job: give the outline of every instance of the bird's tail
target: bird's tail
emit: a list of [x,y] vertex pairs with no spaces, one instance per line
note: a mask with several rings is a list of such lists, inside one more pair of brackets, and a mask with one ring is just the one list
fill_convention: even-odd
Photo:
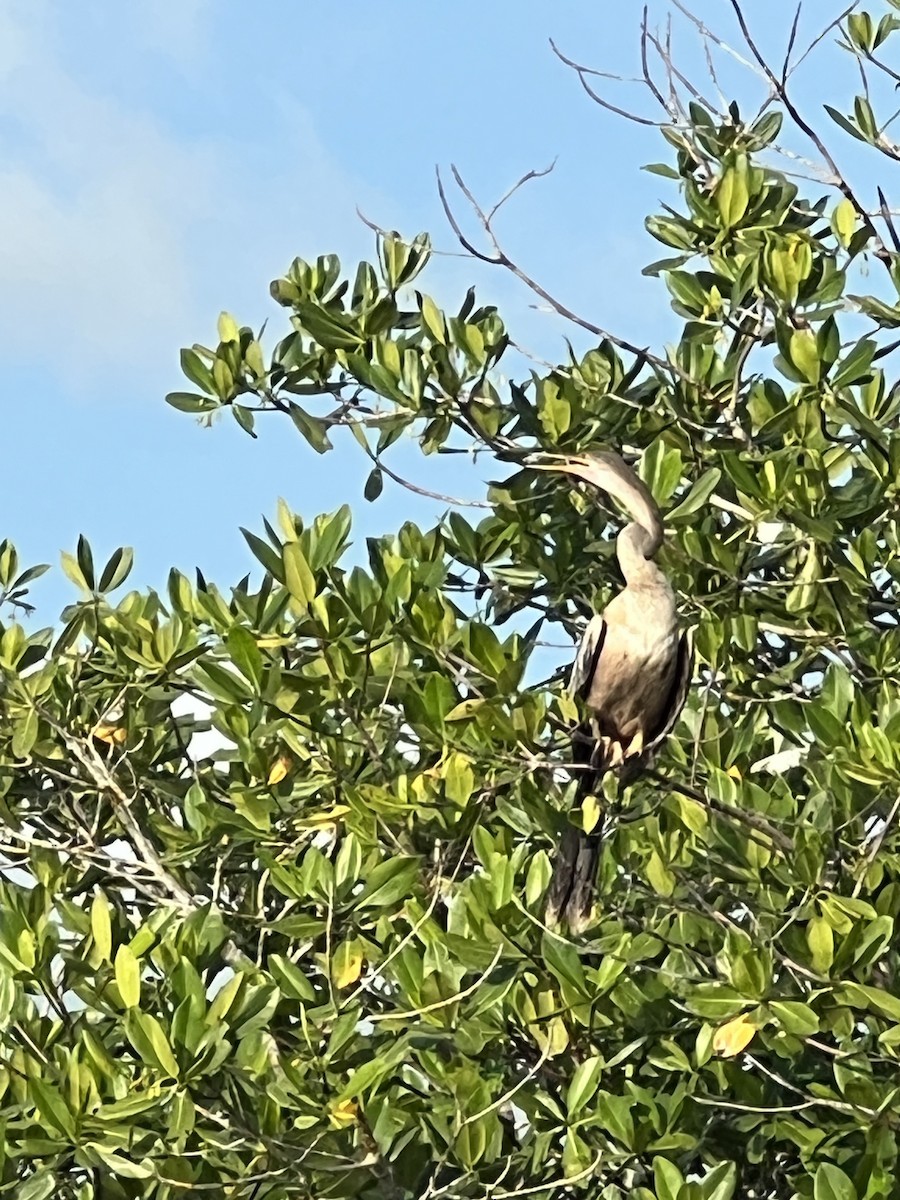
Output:
[[548,894],[545,917],[547,925],[553,927],[564,917],[570,932],[579,933],[588,922],[593,904],[596,877],[602,843],[602,834],[597,830],[587,833],[568,822],[563,833],[555,863]]
[[[579,933],[589,921],[594,897],[596,878],[603,838],[602,821],[598,822],[589,834],[568,822],[562,835],[550,884],[545,912],[545,922],[553,928],[563,917],[571,933]],[[577,730],[573,740],[573,759],[581,768],[574,807],[580,812],[587,795],[595,794],[608,767],[608,743],[600,739],[598,730],[588,725]]]

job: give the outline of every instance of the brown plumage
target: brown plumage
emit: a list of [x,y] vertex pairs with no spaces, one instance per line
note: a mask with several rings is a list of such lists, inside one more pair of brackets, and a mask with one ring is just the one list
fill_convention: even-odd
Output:
[[[595,791],[604,772],[615,769],[623,783],[633,781],[671,730],[685,702],[692,672],[692,646],[689,632],[679,632],[674,591],[653,559],[664,540],[660,512],[649,490],[617,454],[608,452],[529,462],[536,469],[564,472],[590,483],[618,501],[632,519],[616,539],[617,556],[626,587],[586,626],[569,682],[569,692],[580,700],[587,717],[573,735],[573,760],[579,765],[578,804]],[[564,916],[571,930],[579,930],[589,922],[602,839],[600,823],[589,834],[569,823],[563,834],[548,895],[546,919],[552,925]]]

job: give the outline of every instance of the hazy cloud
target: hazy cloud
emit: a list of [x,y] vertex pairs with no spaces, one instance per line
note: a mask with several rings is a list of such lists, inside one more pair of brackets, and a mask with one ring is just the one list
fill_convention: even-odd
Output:
[[[102,94],[67,68],[67,54],[46,27],[47,7],[41,0],[0,0],[0,138],[5,149],[0,164],[0,321],[15,332],[15,349],[25,358],[39,348],[43,361],[84,382],[101,370],[171,360],[176,346],[211,331],[216,310],[252,294],[261,308],[267,279],[297,253],[296,233],[312,228],[316,242],[353,212],[355,186],[328,157],[304,111],[283,112],[274,104],[273,119],[285,121],[284,158],[265,175],[246,162],[254,150],[231,137],[182,136],[154,115]],[[198,42],[207,0],[159,0],[141,9],[135,42],[122,49],[139,64],[142,36],[152,45],[175,44],[176,24],[184,43]]]

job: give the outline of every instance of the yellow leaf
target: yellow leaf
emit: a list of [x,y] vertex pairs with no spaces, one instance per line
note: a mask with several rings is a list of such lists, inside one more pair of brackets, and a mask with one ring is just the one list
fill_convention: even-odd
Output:
[[123,1005],[127,1008],[136,1007],[140,1001],[140,968],[139,963],[132,950],[126,945],[120,945],[116,953],[114,965],[115,977]]
[[481,707],[485,702],[484,698],[472,698],[463,701],[456,705],[445,717],[445,721],[455,721],[465,719],[469,717]]
[[109,904],[103,892],[99,891],[95,894],[91,907],[91,930],[96,950],[103,959],[110,960],[112,946],[111,919]]
[[857,213],[851,201],[844,199],[836,207],[832,215],[831,225],[842,246],[846,249],[850,242],[855,231],[857,219]]
[[458,752],[453,752],[448,757],[441,771],[444,779],[444,792],[448,799],[453,803],[461,807],[465,806],[475,787],[475,777],[471,764],[471,760],[465,755]]
[[806,381],[812,384],[816,384],[820,378],[821,365],[815,336],[809,328],[802,328],[791,333],[789,341],[789,355],[791,363]]
[[287,775],[293,764],[292,759],[286,755],[282,755],[276,760],[271,769],[267,781],[270,786],[278,785]]
[[740,782],[742,778],[741,772],[736,765],[733,765],[727,769],[726,774],[737,781]]
[[829,973],[834,957],[834,932],[829,922],[820,916],[812,918],[808,923],[806,931],[807,944],[811,953],[811,964],[814,970],[823,975]]
[[733,1057],[742,1052],[751,1041],[756,1031],[756,1026],[750,1014],[741,1014],[718,1028],[713,1038],[713,1048],[716,1053],[724,1057]]
[[295,823],[298,828],[317,828],[334,827],[339,818],[343,816],[351,810],[348,805],[339,805],[333,805],[330,809],[320,811],[303,818],[296,818]]
[[421,314],[425,325],[434,340],[442,345],[446,344],[446,328],[443,315],[433,300],[427,296],[421,296]]
[[331,1105],[329,1112],[329,1117],[330,1121],[335,1128],[342,1128],[354,1123],[356,1119],[358,1111],[358,1106],[355,1100],[343,1100]]
[[588,794],[585,798],[582,805],[582,827],[584,832],[588,834],[591,833],[598,823],[601,813],[600,805],[596,796],[592,794]]
[[226,312],[222,312],[219,317],[217,325],[217,330],[221,343],[238,342],[240,337],[240,333],[238,325],[233,316]]
[[681,820],[690,831],[697,835],[702,835],[708,827],[709,821],[708,812],[698,802],[683,796],[673,796],[671,802],[677,807]]
[[357,939],[348,939],[339,946],[332,960],[331,974],[334,985],[340,990],[358,981],[362,972],[362,968],[364,959],[361,944]]
[[748,169],[747,155],[742,154],[737,156],[735,163],[724,171],[717,185],[715,198],[724,228],[730,228],[737,224],[745,214],[749,204]]
[[306,608],[316,596],[316,582],[313,574],[298,542],[294,541],[285,544],[282,548],[282,558],[285,571],[285,580],[286,586],[292,597],[301,607]]
[[97,739],[112,745],[123,743],[127,736],[127,731],[124,727],[100,723],[92,729],[92,736]]
[[655,891],[662,896],[669,896],[673,893],[676,882],[675,876],[662,860],[659,854],[655,850],[649,858],[645,871],[647,879]]

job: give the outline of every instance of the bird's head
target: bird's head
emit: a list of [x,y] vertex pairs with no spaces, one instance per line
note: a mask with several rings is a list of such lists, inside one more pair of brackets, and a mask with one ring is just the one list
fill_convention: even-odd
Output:
[[611,451],[594,451],[570,455],[538,452],[525,457],[524,464],[531,469],[570,474],[614,495],[616,483],[627,484],[639,481],[632,470],[620,455]]
[[656,553],[662,541],[662,522],[658,507],[649,489],[619,454],[611,450],[570,455],[562,455],[540,452],[527,456],[523,465],[535,470],[561,472],[582,480],[601,490],[618,502],[635,523],[640,525],[647,535],[647,558]]

